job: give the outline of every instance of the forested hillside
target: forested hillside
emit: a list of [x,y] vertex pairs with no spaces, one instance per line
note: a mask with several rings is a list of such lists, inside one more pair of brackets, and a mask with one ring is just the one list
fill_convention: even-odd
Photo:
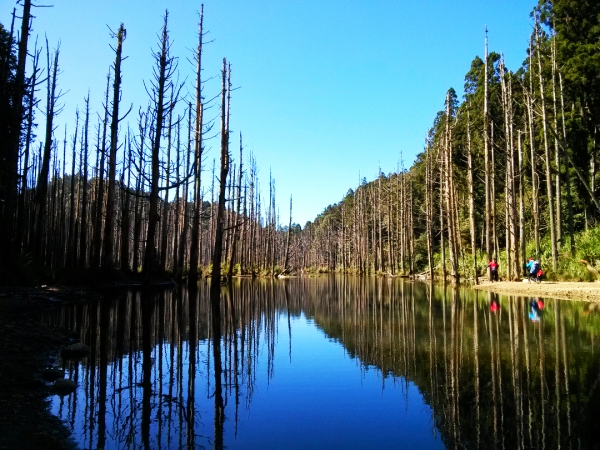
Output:
[[[568,269],[560,262],[571,261],[577,251],[575,237],[579,231],[589,230],[582,240],[597,240],[598,233],[592,229],[600,216],[598,181],[598,129],[600,122],[600,3],[589,1],[554,0],[540,2],[532,13],[532,33],[523,66],[511,69],[505,66],[503,54],[488,50],[488,35],[482,33],[482,56],[476,56],[466,72],[463,99],[450,87],[427,135],[423,151],[411,167],[387,174],[381,173],[374,181],[362,183],[337,204],[329,207],[303,230],[305,246],[310,248],[304,264],[329,270],[410,274],[431,271],[441,277],[457,281],[484,273],[487,262],[496,256],[507,279],[519,279],[528,256],[541,259],[546,268],[555,274]],[[586,248],[582,255],[594,263],[600,256]]]

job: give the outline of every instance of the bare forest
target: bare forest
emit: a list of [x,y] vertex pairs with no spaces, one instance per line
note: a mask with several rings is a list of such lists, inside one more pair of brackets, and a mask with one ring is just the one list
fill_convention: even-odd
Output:
[[[55,273],[86,270],[114,278],[114,274],[131,275],[138,273],[146,280],[168,275],[193,279],[210,272],[212,264],[225,267],[223,275],[266,275],[289,268],[289,234],[280,231],[275,198],[275,179],[268,179],[268,198],[262,198],[257,162],[252,154],[245,154],[242,136],[229,135],[229,114],[231,99],[231,64],[224,58],[222,68],[203,68],[202,57],[205,36],[203,7],[199,14],[197,47],[194,51],[195,79],[185,85],[178,78],[178,57],[172,54],[167,11],[153,53],[154,65],[147,80],[148,105],[121,105],[122,63],[127,34],[123,23],[113,33],[114,60],[106,77],[105,93],[100,115],[94,113],[87,97],[69,126],[59,130],[53,121],[61,108],[61,90],[57,88],[61,47],[31,48],[32,2],[26,0],[21,16],[14,15],[10,31],[0,25],[2,80],[2,165],[1,264],[9,270],[15,261],[37,261]],[[221,92],[205,93],[203,77],[205,72],[220,73],[222,78]],[[219,138],[220,160],[207,160],[204,140],[215,135]],[[14,28],[20,20],[20,31]],[[206,108],[212,108],[208,118]]]

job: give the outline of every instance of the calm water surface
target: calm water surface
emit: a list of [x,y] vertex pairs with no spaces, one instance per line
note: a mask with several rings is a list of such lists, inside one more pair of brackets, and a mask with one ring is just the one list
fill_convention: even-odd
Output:
[[80,361],[63,361],[68,377],[78,383],[78,390],[68,397],[51,397],[51,411],[66,422],[81,448],[125,449],[130,448],[304,449],[421,448],[594,448],[599,443],[600,393],[600,361],[597,347],[600,316],[589,303],[512,297],[376,278],[324,277],[269,281],[236,280],[231,288],[222,288],[220,306],[211,305],[207,285],[164,292],[130,292],[94,303],[65,306],[44,317],[44,323],[77,331],[91,348],[90,356]]

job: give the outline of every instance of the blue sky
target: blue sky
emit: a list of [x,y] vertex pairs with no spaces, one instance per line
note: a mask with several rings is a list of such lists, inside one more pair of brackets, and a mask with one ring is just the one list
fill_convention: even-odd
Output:
[[[402,160],[405,168],[411,166],[436,115],[443,107],[446,90],[453,86],[461,97],[464,78],[475,55],[483,56],[485,25],[489,30],[490,51],[504,52],[508,68],[516,71],[524,59],[532,24],[529,15],[535,0],[476,1],[338,0],[209,0],[204,3],[205,28],[209,33],[204,55],[205,96],[209,99],[219,93],[218,79],[223,56],[232,63],[232,84],[240,88],[233,93],[231,109],[232,155],[238,159],[238,132],[243,132],[245,151],[254,153],[263,191],[268,196],[269,170],[274,174],[281,224],[288,224],[289,195],[293,195],[293,221],[303,226],[330,205],[337,202],[365,176],[369,181],[377,176],[379,168],[386,173],[396,170]],[[191,88],[194,79],[191,49],[196,46],[199,2],[152,0],[64,0],[34,11],[32,43],[38,35],[40,46],[46,35],[52,49],[61,41],[59,86],[63,92],[64,108],[57,123],[67,123],[71,135],[76,107],[81,108],[89,88],[92,112],[100,112],[107,71],[115,56],[109,45],[115,45],[107,26],[116,30],[122,21],[127,31],[124,48],[122,109],[144,107],[149,101],[142,81],[148,82],[153,71],[152,50],[156,49],[164,12],[168,8],[172,54],[179,57],[180,78]],[[207,187],[213,158],[218,158],[218,139],[208,142],[205,178]],[[16,3],[5,0],[0,7],[0,21],[10,29],[11,12]],[[131,125],[135,128],[135,114],[130,115]],[[216,106],[207,116],[217,115]],[[56,134],[62,139],[62,124]]]

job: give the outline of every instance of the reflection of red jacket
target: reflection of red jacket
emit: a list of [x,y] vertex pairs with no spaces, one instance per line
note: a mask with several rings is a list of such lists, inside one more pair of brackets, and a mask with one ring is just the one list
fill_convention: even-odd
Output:
[[496,271],[499,266],[499,264],[497,262],[493,261],[491,262],[490,262],[488,266],[489,266],[492,271]]
[[490,311],[495,312],[498,310],[498,306],[499,307],[497,302],[493,301],[490,305]]

